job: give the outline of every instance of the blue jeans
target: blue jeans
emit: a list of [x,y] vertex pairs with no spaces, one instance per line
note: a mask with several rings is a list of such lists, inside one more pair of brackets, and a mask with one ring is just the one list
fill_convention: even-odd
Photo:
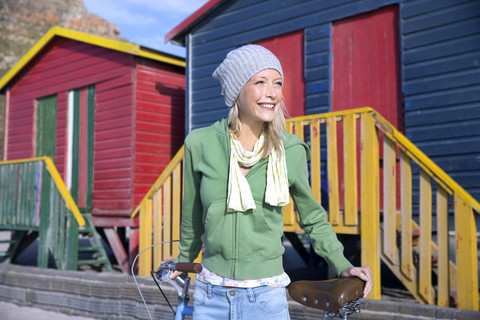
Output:
[[193,296],[194,311],[193,316],[193,320],[217,320],[222,319],[237,320],[253,320],[270,319],[286,320],[290,319],[285,288],[277,288],[269,286],[264,286],[253,288],[234,288],[218,286],[207,284],[197,280],[195,283],[195,290]]

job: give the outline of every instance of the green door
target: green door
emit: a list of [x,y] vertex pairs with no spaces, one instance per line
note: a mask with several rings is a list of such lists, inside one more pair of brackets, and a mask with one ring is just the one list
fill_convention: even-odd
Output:
[[[55,162],[56,147],[57,111],[57,96],[53,95],[37,99],[36,104],[36,125],[35,154],[37,157],[48,156]],[[52,188],[50,178],[44,178],[42,182],[41,193],[41,206],[39,240],[39,252],[37,260],[38,267],[47,268],[48,264],[48,257],[49,251],[48,247],[47,230],[50,226],[50,199]],[[43,177],[47,177],[47,173],[46,166],[43,166]]]
[[36,131],[36,149],[35,154],[37,157],[44,156],[49,156],[55,163],[57,117],[57,95],[37,99],[37,108]]
[[70,111],[73,115],[72,127],[70,128],[72,137],[71,143],[72,145],[72,153],[69,157],[71,160],[71,186],[70,191],[73,198],[82,212],[90,212],[92,204],[93,174],[94,131],[95,85],[90,86],[73,90],[73,105]]

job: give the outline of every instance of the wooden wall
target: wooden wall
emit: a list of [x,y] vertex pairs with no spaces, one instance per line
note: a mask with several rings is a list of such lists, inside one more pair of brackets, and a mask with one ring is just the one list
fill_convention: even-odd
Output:
[[110,51],[109,66],[105,66],[108,70],[102,70],[109,77],[103,81],[96,82],[94,156],[94,170],[92,202],[93,208],[92,214],[96,216],[110,216],[115,217],[128,216],[134,206],[132,193],[133,185],[134,143],[133,135],[134,129],[134,97],[133,76],[134,56]]
[[402,55],[403,65],[403,90],[405,97],[406,136],[462,186],[468,190],[476,199],[480,201],[480,1],[452,1],[405,1],[401,10],[403,47]]
[[184,68],[158,63],[145,59],[137,58],[136,69],[136,97],[135,142],[134,197],[135,206],[139,203],[182,145],[184,140],[185,104],[185,81]]

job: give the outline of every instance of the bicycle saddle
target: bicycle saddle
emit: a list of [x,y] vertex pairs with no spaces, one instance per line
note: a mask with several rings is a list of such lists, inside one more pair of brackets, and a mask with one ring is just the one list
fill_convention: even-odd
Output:
[[352,300],[362,296],[365,283],[360,279],[356,277],[351,277],[347,278],[339,278],[330,280],[318,281],[296,281],[288,286],[289,293],[293,300],[308,307],[314,308],[331,312],[336,312],[341,307]]

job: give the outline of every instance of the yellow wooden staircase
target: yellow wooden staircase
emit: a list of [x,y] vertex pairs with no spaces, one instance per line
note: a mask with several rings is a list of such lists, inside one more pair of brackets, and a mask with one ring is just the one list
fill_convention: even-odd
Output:
[[[452,306],[469,310],[479,310],[479,297],[476,216],[480,211],[480,204],[459,185],[380,115],[371,108],[362,108],[345,111],[299,117],[287,120],[287,131],[294,133],[309,143],[312,154],[310,162],[312,193],[320,203],[322,192],[327,194],[329,220],[337,234],[356,234],[360,236],[361,246],[361,264],[373,269],[374,287],[368,298],[381,299],[381,287],[380,260],[384,262],[419,302],[441,306]],[[181,214],[183,147],[177,154],[132,214],[140,218],[140,251],[155,243],[179,239]],[[165,258],[176,257],[178,250],[178,243],[166,243],[144,253],[139,259],[139,274],[146,275]],[[295,208],[291,205],[284,210],[284,231],[289,232],[300,232]],[[328,190],[322,190],[322,179],[328,182]],[[326,163],[326,171],[322,178],[321,162]],[[449,241],[449,234],[454,235],[454,240]],[[452,215],[454,223],[449,225]],[[419,236],[415,242],[416,232]]]

